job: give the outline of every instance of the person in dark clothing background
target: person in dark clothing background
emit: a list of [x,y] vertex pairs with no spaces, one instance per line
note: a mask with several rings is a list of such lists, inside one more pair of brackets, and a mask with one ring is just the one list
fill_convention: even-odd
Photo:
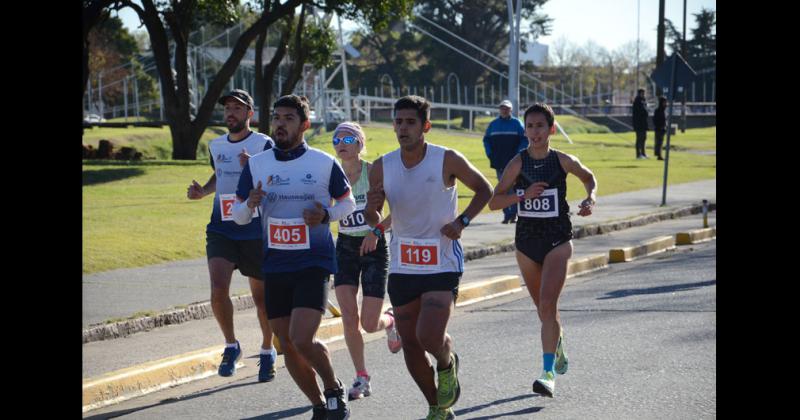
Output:
[[667,104],[667,99],[663,96],[659,96],[658,101],[658,106],[654,112],[653,116],[653,120],[655,136],[655,140],[654,153],[658,160],[664,160],[661,154],[661,150],[666,130],[666,117],[665,113]]
[[[522,122],[512,115],[513,106],[510,100],[503,100],[499,106],[499,116],[489,124],[483,139],[486,154],[490,161],[490,166],[495,169],[499,180],[508,162],[520,151],[528,148],[528,142]],[[502,224],[516,223],[517,206],[513,205],[503,209],[504,216]]]
[[645,153],[645,147],[646,135],[648,127],[648,119],[649,113],[647,109],[644,89],[639,89],[633,103],[633,127],[636,134],[636,159],[646,159],[648,158]]

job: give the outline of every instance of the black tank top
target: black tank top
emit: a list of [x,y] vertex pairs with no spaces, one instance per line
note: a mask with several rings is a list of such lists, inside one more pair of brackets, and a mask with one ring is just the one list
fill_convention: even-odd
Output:
[[547,238],[572,238],[572,226],[569,214],[569,206],[566,200],[567,188],[566,173],[562,167],[555,149],[551,149],[545,159],[537,160],[530,157],[527,149],[520,152],[522,166],[514,186],[517,191],[525,189],[533,183],[543,181],[549,184],[541,196],[533,200],[526,200],[518,205],[518,220],[516,228],[516,239]]

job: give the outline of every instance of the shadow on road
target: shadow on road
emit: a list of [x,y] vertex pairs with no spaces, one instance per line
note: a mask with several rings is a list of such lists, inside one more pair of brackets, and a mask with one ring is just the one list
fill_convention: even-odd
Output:
[[638,289],[623,289],[609,292],[604,296],[598,297],[597,300],[602,300],[620,298],[635,295],[643,295],[674,292],[692,290],[716,284],[716,279],[707,281],[657,287]]
[[[237,383],[181,397],[164,399],[156,403],[144,406],[127,409],[85,417],[86,420],[101,420],[110,419],[149,409],[150,408],[160,406],[191,400],[197,398],[204,397],[218,392],[245,386],[260,385],[257,381]],[[287,410],[281,413],[285,413],[294,410],[295,412],[291,414],[287,414],[286,417],[305,411],[310,410],[310,406],[297,409]],[[273,417],[272,415],[265,417],[256,417],[260,419],[276,419],[284,417]]]
[[[455,413],[460,416],[475,412],[489,407],[498,406],[507,403],[521,400],[523,399],[535,397],[535,394],[524,394],[500,400],[496,400],[492,402],[458,410],[455,410]],[[481,419],[493,419],[508,416],[512,416],[537,412],[543,408],[541,407],[531,407],[513,412],[499,414],[480,417],[473,417],[474,420]]]
[[282,419],[291,417],[307,412],[311,411],[311,406],[304,406],[285,410],[278,412],[265,414],[257,417],[252,417],[242,418],[242,420],[265,420]]

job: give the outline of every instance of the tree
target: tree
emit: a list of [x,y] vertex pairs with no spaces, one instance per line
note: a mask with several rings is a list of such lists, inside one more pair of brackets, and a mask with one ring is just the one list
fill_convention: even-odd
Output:
[[[431,77],[422,79],[417,73],[428,61],[421,53],[422,46],[421,41],[422,35],[409,31],[401,30],[403,21],[393,21],[389,27],[399,29],[377,32],[367,27],[363,27],[352,36],[351,43],[360,52],[361,56],[355,60],[349,69],[355,82],[354,87],[361,85],[374,86],[389,84],[389,88],[396,86],[413,85],[423,80],[430,82]],[[386,76],[391,79],[391,83],[386,82]]]
[[[102,99],[105,104],[114,105],[123,103],[125,91],[123,83],[107,84],[132,75],[136,77],[137,88],[140,98],[149,99],[153,97],[155,93],[154,89],[155,81],[143,71],[142,66],[136,61],[139,50],[136,39],[123,26],[121,18],[105,16],[90,31],[88,36],[89,46],[89,57],[88,68],[90,74],[102,74],[104,85],[102,92]],[[93,79],[89,82],[95,90],[98,86],[98,79]],[[128,95],[133,91],[133,86],[128,84]]]
[[104,19],[108,19],[109,11],[118,8],[118,1],[112,0],[83,0],[82,5],[82,34],[83,44],[82,59],[83,69],[82,94],[86,94],[85,93],[89,76],[90,44],[89,35],[92,28]]
[[[286,81],[282,86],[281,96],[291,93],[303,76],[303,70],[306,64],[311,64],[314,69],[320,69],[331,65],[333,55],[338,48],[335,34],[330,26],[332,11],[356,20],[362,24],[374,29],[385,28],[390,21],[408,16],[411,12],[412,0],[394,0],[381,2],[377,5],[365,0],[354,1],[329,1],[322,5],[311,3],[304,3],[296,22],[287,21],[282,30],[278,48],[270,63],[260,71],[262,58],[256,57],[256,99],[259,104],[259,127],[262,132],[268,132],[273,85],[271,81],[282,59],[288,54],[291,62]],[[265,34],[261,34],[256,48],[257,54],[262,50]],[[325,14],[321,19],[315,11],[318,6]],[[260,41],[262,47],[257,46]]]
[[[500,55],[507,50],[509,39],[508,5],[506,0],[490,0],[478,2],[462,0],[426,0],[419,4],[415,13],[421,15],[494,55]],[[462,86],[473,85],[486,79],[491,74],[485,68],[432,39],[425,36],[423,52],[430,60],[431,65],[440,70],[439,81],[444,81],[449,73],[457,73]],[[547,35],[549,31],[549,23],[553,20],[539,12],[547,0],[522,0],[522,20],[526,23],[521,29],[521,39],[534,40],[540,35]],[[480,61],[486,63],[496,63],[493,59],[465,45],[463,49]],[[456,45],[464,44],[448,35],[445,39]],[[468,118],[462,118],[462,127],[469,127]],[[504,66],[495,64],[491,66],[497,69]]]
[[[712,83],[715,79],[716,63],[716,36],[715,32],[716,22],[716,15],[715,11],[703,8],[700,13],[694,14],[695,22],[695,28],[690,30],[691,38],[687,37],[687,54],[686,61],[698,74],[696,83],[702,83],[703,92],[700,97],[713,97]],[[681,51],[682,33],[676,30],[671,22],[667,19],[668,34],[672,51]]]
[[[173,148],[172,159],[195,160],[200,138],[208,124],[217,101],[252,41],[271,24],[289,14],[303,0],[289,0],[283,4],[275,2],[265,9],[259,18],[243,32],[236,42],[229,57],[216,74],[204,95],[196,115],[192,115],[188,75],[188,38],[191,31],[204,23],[231,24],[237,19],[236,0],[142,0],[140,5],[130,0],[121,0],[121,4],[134,10],[147,29],[161,85],[165,117],[170,128]],[[170,58],[170,37],[174,45],[174,61]]]
[[271,112],[270,112],[272,97],[273,85],[273,81],[278,68],[285,55],[288,48],[288,43],[293,31],[294,23],[294,11],[285,18],[280,25],[280,38],[275,52],[269,63],[265,67],[263,64],[263,49],[268,35],[266,31],[258,36],[256,43],[255,62],[255,86],[254,99],[256,104],[259,108],[258,123],[259,131],[263,133],[270,133]]
[[307,62],[311,63],[315,69],[326,67],[332,63],[332,56],[337,47],[336,41],[333,32],[329,27],[330,21],[330,14],[318,22],[314,13],[307,15],[307,6],[303,5],[295,33],[295,38],[289,48],[289,53],[292,63],[287,77],[287,81],[283,86],[281,95],[286,95],[291,93],[298,82],[302,77],[303,68]]
[[[410,6],[410,0],[391,0],[375,4],[368,0],[288,0],[281,4],[279,0],[273,0],[265,3],[260,17],[239,36],[228,58],[215,75],[194,115],[190,99],[188,57],[188,37],[192,30],[205,23],[230,24],[236,20],[238,0],[142,0],[136,4],[133,0],[109,1],[111,0],[84,1],[84,28],[97,9],[114,8],[128,7],[134,10],[147,30],[161,86],[165,117],[170,129],[173,148],[172,159],[195,159],[199,140],[210,119],[216,103],[251,43],[272,24],[292,13],[295,8],[302,4],[312,5],[320,8],[327,13],[336,12],[349,17],[362,17],[376,27],[384,26],[389,17],[408,10]],[[169,52],[174,45],[174,60]]]
[[689,56],[692,61],[690,64],[697,70],[701,70],[713,67],[716,68],[716,34],[714,33],[716,25],[716,15],[715,11],[703,8],[699,14],[693,14],[697,27],[691,30],[692,36],[691,42],[687,40]]

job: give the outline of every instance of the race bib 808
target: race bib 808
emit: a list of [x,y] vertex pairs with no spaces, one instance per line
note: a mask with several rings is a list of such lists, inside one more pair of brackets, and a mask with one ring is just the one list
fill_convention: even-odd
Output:
[[[558,217],[559,213],[558,208],[558,201],[557,188],[553,188],[549,189],[545,189],[543,193],[538,197],[534,199],[527,199],[518,203],[518,216],[537,218],[545,218]],[[518,188],[517,195],[520,196],[524,195],[524,190]]]

